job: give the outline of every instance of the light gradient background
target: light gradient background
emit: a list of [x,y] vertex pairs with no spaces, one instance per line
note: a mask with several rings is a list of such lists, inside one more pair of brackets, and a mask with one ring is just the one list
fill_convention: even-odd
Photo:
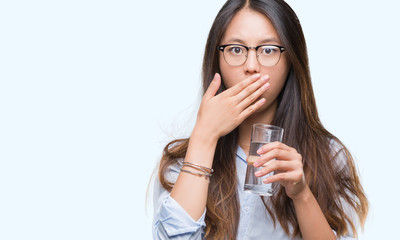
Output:
[[[200,96],[200,72],[203,51],[209,29],[216,14],[225,1],[219,0],[193,1],[123,1],[119,0],[22,1],[0,1],[0,239],[151,239],[152,204],[145,210],[146,189],[151,174],[160,159],[162,147],[171,139],[188,135],[194,123]],[[399,5],[395,0],[369,1],[346,1],[289,0],[301,22],[307,39],[314,90],[322,123],[346,144],[354,155],[371,207],[365,231],[359,239],[393,239],[398,232],[399,198],[399,91]]]

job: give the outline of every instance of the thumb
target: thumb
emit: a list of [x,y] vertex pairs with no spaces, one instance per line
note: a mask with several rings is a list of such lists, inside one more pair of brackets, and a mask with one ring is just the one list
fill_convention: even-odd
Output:
[[203,97],[205,99],[209,99],[213,97],[217,92],[221,84],[221,76],[217,73],[216,73],[208,88]]

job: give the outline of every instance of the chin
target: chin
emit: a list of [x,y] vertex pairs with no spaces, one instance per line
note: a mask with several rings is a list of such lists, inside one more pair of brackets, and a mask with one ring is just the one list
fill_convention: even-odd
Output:
[[266,98],[266,102],[258,109],[254,112],[256,113],[267,112],[270,110],[274,109],[274,113],[275,112],[277,104],[277,102],[276,101],[270,102],[268,98]]
[[263,112],[267,109],[269,108],[269,104],[266,102],[267,103],[263,103],[265,104],[263,105],[258,109],[254,112],[257,113]]

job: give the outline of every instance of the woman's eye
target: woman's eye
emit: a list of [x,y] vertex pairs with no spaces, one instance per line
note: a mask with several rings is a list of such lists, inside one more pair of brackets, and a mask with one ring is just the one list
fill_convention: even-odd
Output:
[[237,55],[242,54],[243,51],[242,50],[240,47],[231,47],[230,50],[230,52]]
[[273,54],[275,50],[272,48],[263,48],[262,53],[262,54],[269,55]]

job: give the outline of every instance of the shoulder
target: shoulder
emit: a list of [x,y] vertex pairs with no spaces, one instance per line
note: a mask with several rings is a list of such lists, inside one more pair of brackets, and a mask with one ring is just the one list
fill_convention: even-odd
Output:
[[342,143],[336,139],[334,138],[329,138],[329,143],[331,152],[334,153],[341,151],[344,147]]
[[[360,203],[359,196],[354,193],[355,192],[354,188],[356,183],[355,180],[356,177],[354,165],[354,161],[350,153],[346,147],[337,139],[330,139],[330,149],[332,158],[332,162],[334,170],[336,174],[335,179],[338,181],[336,185],[338,195],[337,204],[343,212],[348,231],[346,235],[350,239],[354,239],[353,237],[360,226],[359,218],[357,214],[356,206]],[[349,239],[344,237],[342,239]]]
[[330,150],[330,154],[332,161],[333,166],[334,168],[339,170],[346,169],[346,167],[351,159],[350,153],[349,152],[345,146],[337,139],[331,138],[329,141]]
[[168,143],[165,147],[163,152],[162,159],[161,158],[159,173],[164,177],[167,182],[173,183],[175,182],[178,175],[179,175],[182,164],[186,154],[187,148],[188,139],[178,139]]
[[164,147],[163,155],[168,155],[177,156],[176,158],[182,157],[181,155],[186,153],[186,152],[188,145],[189,140],[188,138],[184,138],[182,139],[177,139],[170,142]]
[[167,181],[173,183],[175,183],[181,170],[181,167],[184,160],[183,158],[178,158],[180,159],[176,159],[176,162],[169,165],[166,170],[164,176]]

